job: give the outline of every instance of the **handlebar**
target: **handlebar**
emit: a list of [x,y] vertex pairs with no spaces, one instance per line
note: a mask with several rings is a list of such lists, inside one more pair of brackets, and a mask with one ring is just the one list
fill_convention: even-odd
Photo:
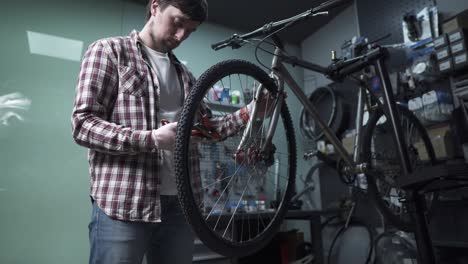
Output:
[[313,16],[322,15],[328,14],[328,10],[330,10],[349,3],[353,0],[330,0],[323,3],[318,6],[299,14],[289,18],[275,22],[270,22],[259,28],[255,30],[248,33],[242,35],[234,34],[230,37],[224,40],[217,43],[211,45],[212,50],[218,50],[230,46],[234,49],[240,48],[245,40],[248,40],[260,36],[266,36],[271,33],[278,29],[283,28],[289,27],[301,21]]
[[[233,34],[231,37],[222,41],[211,45],[211,48],[214,50],[218,50],[224,48],[228,46],[232,46],[234,48],[232,49],[238,48],[237,45],[234,45],[234,42],[240,41],[241,43],[243,39],[246,39],[242,36],[237,35],[239,34]],[[239,44],[240,46],[240,43]]]

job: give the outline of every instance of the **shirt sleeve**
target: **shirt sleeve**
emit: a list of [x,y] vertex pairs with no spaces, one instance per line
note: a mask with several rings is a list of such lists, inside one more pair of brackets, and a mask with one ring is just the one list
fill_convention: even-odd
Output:
[[[199,109],[198,119],[208,118],[211,126],[219,134],[222,139],[235,135],[240,129],[244,127],[246,123],[241,116],[241,110],[238,110],[232,113],[222,116],[213,116],[212,112],[210,108],[207,104],[202,102]],[[190,88],[196,81],[196,79],[189,69],[184,65],[184,69],[188,79]],[[187,90],[186,93],[190,93]]]
[[242,118],[240,114],[240,110],[223,116],[214,116],[211,114],[211,110],[207,107],[205,111],[207,113],[206,117],[209,117],[210,124],[221,137],[224,138],[236,135],[240,129],[244,127],[246,123]]
[[135,154],[143,152],[155,152],[155,143],[151,136],[151,131],[136,130],[106,121],[112,111],[113,103],[117,95],[118,83],[118,76],[116,59],[112,55],[109,45],[104,41],[97,41],[90,45],[84,56],[79,75],[71,121],[72,121],[72,132],[74,140],[80,145],[98,151],[116,155],[123,154]]

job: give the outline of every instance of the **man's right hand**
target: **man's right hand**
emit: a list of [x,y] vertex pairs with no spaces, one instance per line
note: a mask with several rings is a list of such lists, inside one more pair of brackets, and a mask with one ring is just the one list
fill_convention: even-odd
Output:
[[168,123],[155,130],[152,131],[152,135],[153,139],[156,143],[156,145],[158,149],[169,150],[173,151],[175,146],[175,141],[177,125],[177,122],[171,122],[173,123]]

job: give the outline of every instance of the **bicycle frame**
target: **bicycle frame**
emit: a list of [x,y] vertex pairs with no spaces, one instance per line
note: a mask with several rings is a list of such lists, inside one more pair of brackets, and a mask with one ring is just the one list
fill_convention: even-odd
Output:
[[[284,99],[284,83],[286,83],[312,118],[316,121],[326,137],[334,147],[337,153],[347,166],[347,172],[354,174],[367,172],[368,168],[367,164],[358,164],[361,140],[361,133],[364,105],[363,107],[366,87],[360,86],[358,97],[358,108],[356,122],[356,128],[357,130],[352,155],[346,150],[341,141],[321,117],[315,107],[308,98],[286,68],[283,63],[296,65],[306,69],[326,75],[332,75],[331,69],[303,60],[284,56],[280,48],[276,46],[272,62],[272,67],[271,76],[277,81],[278,87],[278,98],[272,115],[265,142],[263,143],[262,150],[267,151],[272,141],[279,117],[280,110]],[[384,111],[387,115],[392,125],[394,139],[397,144],[397,149],[405,176],[411,173],[409,156],[406,150],[400,120],[397,113],[396,104],[387,70],[384,62],[385,50],[378,49],[377,51],[369,51],[367,60],[363,62],[353,63],[336,70],[334,74],[342,78],[346,78],[353,73],[355,73],[368,66],[375,65],[381,81],[384,94]],[[243,145],[244,140],[252,128],[254,118],[251,118],[248,123],[241,142],[240,146]],[[256,117],[257,102],[253,109],[252,116]],[[260,86],[256,94],[256,98],[262,95]]]

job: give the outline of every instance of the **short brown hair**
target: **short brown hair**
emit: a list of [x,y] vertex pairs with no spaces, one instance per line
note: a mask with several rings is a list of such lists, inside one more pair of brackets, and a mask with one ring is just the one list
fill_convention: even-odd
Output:
[[[207,0],[158,0],[159,5],[163,11],[167,6],[171,5],[179,9],[192,20],[197,21],[201,23],[207,19],[208,11],[208,5]],[[151,8],[152,0],[149,0],[146,9],[146,21],[148,21],[151,16]]]

